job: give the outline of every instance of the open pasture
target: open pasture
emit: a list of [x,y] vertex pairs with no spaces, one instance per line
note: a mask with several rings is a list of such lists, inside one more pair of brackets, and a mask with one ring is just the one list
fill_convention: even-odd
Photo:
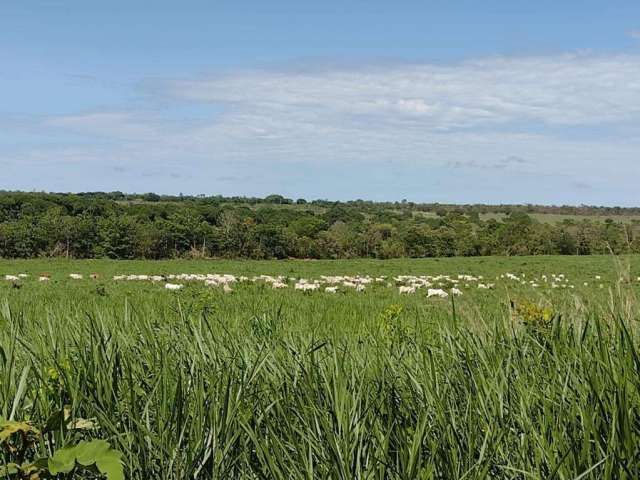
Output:
[[[639,257],[526,257],[371,261],[66,261],[20,260],[0,262],[0,369],[0,416],[40,424],[66,408],[72,417],[91,421],[91,430],[64,428],[34,447],[33,456],[47,456],[54,440],[63,444],[81,438],[104,438],[122,453],[127,478],[573,478],[634,478],[640,474],[640,387],[637,332],[640,261]],[[430,289],[448,294],[427,296]]]

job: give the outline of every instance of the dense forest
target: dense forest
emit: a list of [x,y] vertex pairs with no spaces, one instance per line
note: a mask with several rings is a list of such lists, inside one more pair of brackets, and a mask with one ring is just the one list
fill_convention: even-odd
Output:
[[[0,258],[54,257],[59,256],[78,258],[108,257],[121,259],[142,258],[154,259],[178,257],[294,258],[343,258],[364,257],[379,258],[494,255],[588,254],[640,252],[640,221],[629,218],[640,214],[640,209],[615,207],[508,205],[458,205],[422,204],[404,201],[380,203],[360,200],[345,202],[295,200],[276,195],[260,198],[208,196],[164,196],[150,193],[135,195],[117,192],[65,194],[14,192],[0,192]],[[567,215],[562,221],[544,222],[535,217],[544,214]]]

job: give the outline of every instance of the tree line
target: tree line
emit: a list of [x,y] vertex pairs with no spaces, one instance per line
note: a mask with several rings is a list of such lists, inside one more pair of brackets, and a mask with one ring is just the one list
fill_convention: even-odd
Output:
[[[294,200],[277,195],[262,198],[189,196],[127,195],[117,192],[105,193],[63,194],[14,192],[0,192],[0,258],[62,257],[77,258],[154,259],[192,257],[213,258],[376,258],[551,254],[578,255],[640,252],[640,225],[637,221],[623,222],[618,216],[635,214],[635,210],[615,207],[568,207],[566,214],[583,216],[554,223],[537,221],[531,213],[562,213],[555,207],[508,206],[417,204],[408,201],[380,203],[364,201],[342,202]],[[605,221],[593,220],[590,215],[611,215]],[[482,218],[486,213],[500,213],[500,217]]]

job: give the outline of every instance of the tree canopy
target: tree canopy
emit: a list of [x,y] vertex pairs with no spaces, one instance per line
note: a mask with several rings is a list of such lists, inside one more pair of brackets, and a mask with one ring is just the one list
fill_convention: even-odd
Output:
[[[150,193],[135,195],[118,192],[98,192],[71,194],[0,192],[0,257],[15,258],[62,256],[77,258],[103,257],[120,259],[143,258],[155,259],[192,256],[203,257],[266,258],[345,258],[364,257],[377,258],[490,255],[585,254],[640,252],[640,222],[628,219],[640,214],[640,210],[614,207],[554,207],[523,205],[453,205],[363,201],[337,202],[322,200],[289,199],[276,194],[263,198],[207,196],[169,196]],[[543,214],[565,215],[560,222],[543,222],[534,217]]]

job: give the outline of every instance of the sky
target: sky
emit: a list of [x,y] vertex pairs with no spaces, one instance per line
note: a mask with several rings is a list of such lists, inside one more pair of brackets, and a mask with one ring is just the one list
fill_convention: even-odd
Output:
[[293,198],[400,200],[427,202],[577,204],[638,206],[640,169],[640,1],[605,0],[363,1],[169,1],[3,0],[0,4],[0,189],[35,191],[108,191],[260,196],[276,193]]

